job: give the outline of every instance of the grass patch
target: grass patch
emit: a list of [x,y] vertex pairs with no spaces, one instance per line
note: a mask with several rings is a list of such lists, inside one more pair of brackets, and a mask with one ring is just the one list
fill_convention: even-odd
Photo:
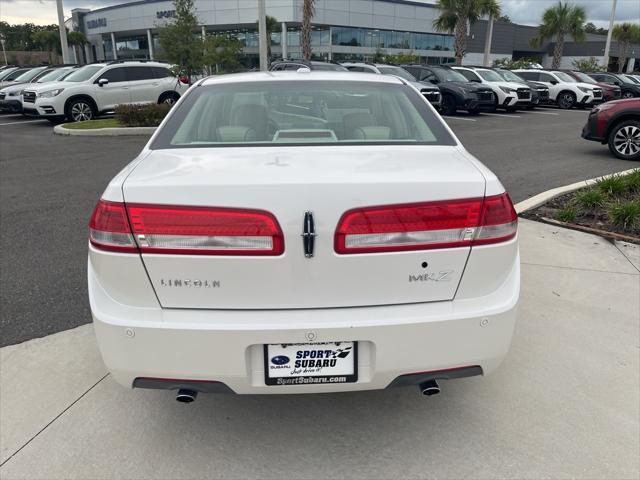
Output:
[[617,196],[623,194],[626,190],[627,187],[625,179],[622,175],[612,175],[610,177],[598,180],[596,183],[596,187],[603,193],[610,196]]
[[605,197],[601,191],[593,189],[582,191],[576,194],[575,199],[576,203],[580,206],[582,210],[587,211],[592,211],[599,207],[603,206],[605,201]]
[[574,222],[577,216],[577,210],[574,208],[569,206],[561,209],[556,212],[556,219],[563,222],[572,223]]
[[640,192],[640,169],[635,169],[629,174],[625,177],[625,181],[628,192]]
[[63,126],[64,128],[77,130],[92,129],[109,128],[113,128],[122,127],[118,120],[114,118],[107,119],[102,119],[92,120],[81,122],[65,123]]
[[613,224],[618,226],[623,229],[627,230],[640,232],[640,201],[631,201],[627,202],[623,202],[610,206],[608,213]]

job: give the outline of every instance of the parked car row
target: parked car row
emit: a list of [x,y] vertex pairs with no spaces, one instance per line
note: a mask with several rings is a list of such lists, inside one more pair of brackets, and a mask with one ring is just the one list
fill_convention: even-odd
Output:
[[113,61],[86,65],[82,67],[72,65],[6,68],[0,72],[0,110],[45,118],[53,123],[58,123],[65,120],[76,122],[90,120],[101,114],[113,111],[116,105],[125,104],[158,103],[174,104],[188,88],[188,79],[174,76],[167,63],[140,61]]
[[340,70],[395,75],[405,79],[418,89],[442,114],[451,115],[460,110],[473,114],[501,109],[512,112],[518,109],[531,109],[539,105],[554,104],[563,109],[591,107],[600,103],[620,98],[640,97],[640,80],[632,75],[600,73],[587,73],[568,70],[520,69],[514,71],[498,67],[431,65],[412,64],[399,66],[361,62],[328,63],[315,61],[311,62],[299,60],[280,60],[272,64],[271,71],[295,71],[302,67],[312,70]]

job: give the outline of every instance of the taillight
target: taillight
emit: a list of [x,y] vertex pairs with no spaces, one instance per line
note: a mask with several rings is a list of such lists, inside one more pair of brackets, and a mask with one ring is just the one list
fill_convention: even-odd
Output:
[[123,203],[117,203],[100,200],[96,206],[91,217],[89,225],[89,239],[92,245],[99,249],[120,252],[137,252],[137,247],[130,228],[125,207]]
[[189,76],[187,75],[180,75],[179,77],[179,81],[184,84],[189,84]]
[[502,242],[514,237],[517,230],[517,216],[508,195],[504,194],[483,198],[455,200],[364,208],[348,211],[342,217],[336,230],[335,241],[335,249],[338,254],[367,253],[461,247],[483,244]]
[[192,207],[117,203],[99,200],[90,221],[90,243],[99,249],[119,252],[218,255],[281,255],[284,250],[284,242],[282,232],[276,219],[268,212],[253,210],[201,207]]
[[127,204],[127,210],[133,234],[142,253],[194,254],[209,255],[281,255],[284,250],[284,241],[281,229],[275,217],[266,211],[223,208]]

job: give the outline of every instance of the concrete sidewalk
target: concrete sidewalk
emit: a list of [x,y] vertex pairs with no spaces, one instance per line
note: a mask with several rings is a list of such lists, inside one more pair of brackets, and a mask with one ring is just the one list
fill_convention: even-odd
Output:
[[511,352],[499,370],[491,376],[442,383],[443,393],[427,399],[420,396],[415,388],[331,395],[261,396],[201,395],[193,405],[178,404],[170,392],[126,390],[115,384],[107,374],[98,355],[90,325],[0,350],[1,477],[5,480],[23,478],[69,479],[124,478],[130,479],[267,478],[589,478],[634,479],[639,478],[640,424],[640,249],[634,245],[610,243],[598,237],[524,220],[520,227],[522,263],[522,289],[520,314]]

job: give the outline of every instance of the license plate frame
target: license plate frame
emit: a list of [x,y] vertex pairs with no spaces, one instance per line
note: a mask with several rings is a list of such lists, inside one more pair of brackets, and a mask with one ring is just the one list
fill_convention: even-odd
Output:
[[[312,342],[288,344],[263,344],[263,351],[264,373],[264,381],[267,386],[304,385],[339,384],[350,383],[354,383],[358,381],[358,341],[341,341],[339,342]],[[346,344],[351,344],[352,348],[352,373],[342,373],[318,375],[296,375],[270,376],[269,360],[271,355],[269,349],[270,346],[286,348],[288,347],[331,346],[335,348],[341,348]]]

